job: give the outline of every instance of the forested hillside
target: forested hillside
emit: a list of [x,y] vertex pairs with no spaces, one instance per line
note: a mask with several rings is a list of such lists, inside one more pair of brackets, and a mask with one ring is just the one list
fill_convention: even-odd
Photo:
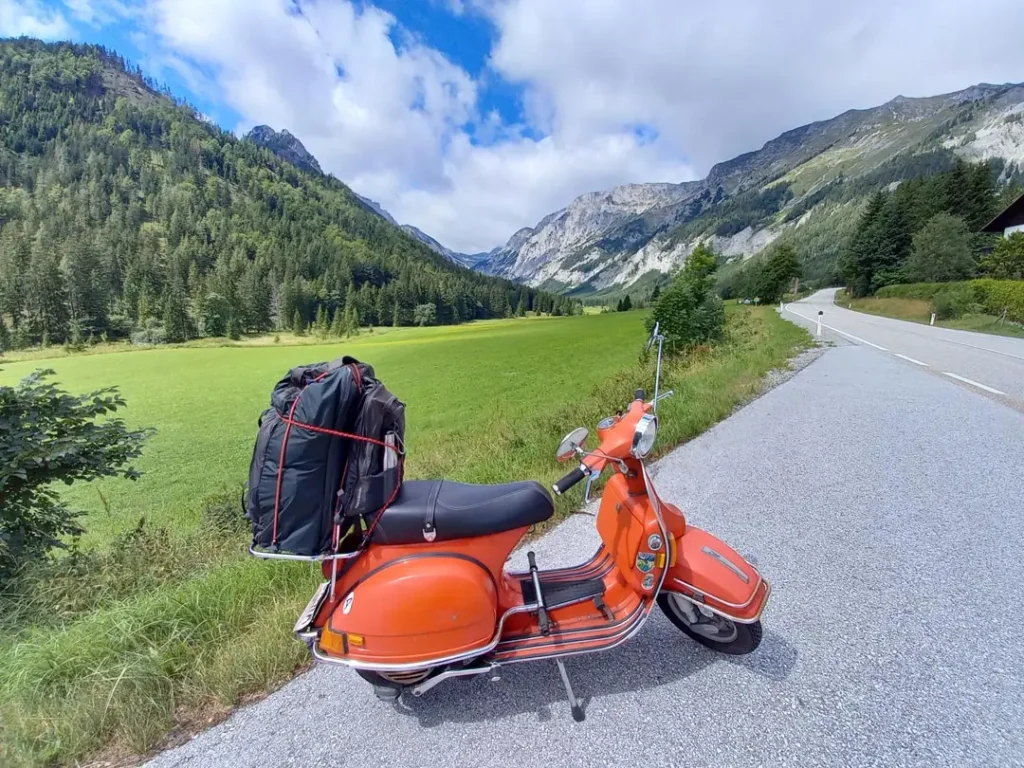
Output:
[[[864,296],[891,284],[958,280],[992,272],[988,255],[1000,238],[979,231],[998,211],[1023,191],[1016,179],[1001,187],[998,182],[1006,173],[1002,162],[970,163],[936,153],[916,157],[917,166],[899,168],[904,181],[873,175],[846,190],[848,194],[869,189],[865,184],[874,183],[876,191],[859,207],[860,213],[847,212],[848,224],[844,231],[836,230],[829,242],[814,245],[819,233],[807,227],[793,230],[772,243],[763,254],[726,273],[720,281],[720,291],[727,296],[753,297],[765,294],[762,273],[777,252],[785,250],[806,256],[793,274],[813,286],[844,283],[855,296]],[[805,258],[816,248],[828,251],[829,261],[823,263]],[[831,262],[828,272],[819,270]],[[841,183],[832,194],[843,190]]]
[[256,333],[278,328],[303,328],[316,321],[338,332],[372,324],[454,323],[527,311],[572,312],[576,307],[570,300],[459,268],[375,214],[368,213],[346,186],[332,177],[303,172],[256,144],[241,140],[201,119],[192,107],[176,102],[113,53],[96,46],[49,44],[25,39],[0,43],[0,342],[15,346],[142,334],[153,340],[180,341],[193,336]]

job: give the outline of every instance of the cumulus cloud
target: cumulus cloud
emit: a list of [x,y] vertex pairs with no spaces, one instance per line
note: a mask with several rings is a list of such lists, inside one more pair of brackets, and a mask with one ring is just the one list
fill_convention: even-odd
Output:
[[0,37],[12,37],[25,36],[36,37],[48,40],[65,39],[71,36],[71,28],[62,13],[43,6],[35,0],[0,0]]
[[[293,131],[318,158],[322,166],[363,194],[378,200],[400,221],[416,225],[450,247],[469,252],[487,249],[585,192],[633,181],[682,181],[706,172],[713,163],[756,148],[782,131],[856,107],[875,106],[897,95],[933,95],[984,81],[1024,80],[1024,19],[1017,0],[978,0],[967,7],[959,0],[864,0],[858,3],[822,3],[817,0],[724,0],[709,5],[673,0],[433,0],[436,8],[486,17],[494,26],[495,42],[486,71],[470,74],[371,4],[332,0],[138,0],[131,10],[145,15],[137,30],[146,37],[153,60],[177,69],[197,91],[216,95],[243,117],[239,131],[261,122]],[[496,112],[480,114],[480,94],[498,78],[520,86],[526,125],[507,125]],[[125,6],[118,0],[64,0],[83,18]]]

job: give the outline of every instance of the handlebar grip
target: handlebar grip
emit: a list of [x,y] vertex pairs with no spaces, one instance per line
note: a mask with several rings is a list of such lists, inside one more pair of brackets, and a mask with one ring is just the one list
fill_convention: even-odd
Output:
[[586,478],[587,474],[579,467],[578,467],[553,484],[552,489],[557,495],[561,495],[581,481]]

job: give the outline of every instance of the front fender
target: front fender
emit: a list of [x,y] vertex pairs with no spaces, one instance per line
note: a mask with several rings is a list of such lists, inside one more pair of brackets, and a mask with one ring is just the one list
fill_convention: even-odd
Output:
[[753,623],[760,618],[770,593],[770,587],[757,570],[733,549],[716,537],[696,527],[688,526],[683,534],[676,539],[676,558],[663,583],[662,591],[675,592],[685,596],[732,620],[742,623]]

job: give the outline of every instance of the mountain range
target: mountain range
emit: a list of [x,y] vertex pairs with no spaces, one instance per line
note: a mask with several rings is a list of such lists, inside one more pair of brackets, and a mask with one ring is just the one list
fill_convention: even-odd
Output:
[[813,277],[825,282],[835,277],[840,238],[828,236],[846,229],[868,195],[885,185],[950,166],[956,157],[994,161],[1004,180],[1024,171],[1024,84],[981,84],[954,93],[925,98],[898,97],[876,108],[848,111],[836,117],[791,130],[766,143],[761,149],[715,165],[704,179],[676,184],[632,184],[580,196],[564,208],[513,234],[509,241],[472,264],[478,270],[553,290],[578,295],[646,285],[681,264],[699,241],[708,240],[715,250],[733,260],[747,259],[780,238],[796,240]]
[[[747,259],[779,239],[799,245],[808,278],[823,283],[834,280],[843,238],[867,197],[878,189],[913,176],[946,169],[958,158],[993,161],[1004,180],[1024,172],[1024,84],[980,84],[957,92],[925,98],[898,97],[876,108],[846,111],[839,116],[790,130],[755,150],[714,166],[704,179],[679,183],[631,184],[582,195],[563,208],[514,233],[506,243],[486,253],[465,254],[452,251],[418,228],[399,224],[378,203],[360,196],[366,206],[453,262],[490,274],[554,291],[576,295],[645,289],[682,263],[698,242],[709,241],[715,250],[734,262]],[[316,163],[298,140],[285,131],[272,137],[249,136],[287,158]]]

